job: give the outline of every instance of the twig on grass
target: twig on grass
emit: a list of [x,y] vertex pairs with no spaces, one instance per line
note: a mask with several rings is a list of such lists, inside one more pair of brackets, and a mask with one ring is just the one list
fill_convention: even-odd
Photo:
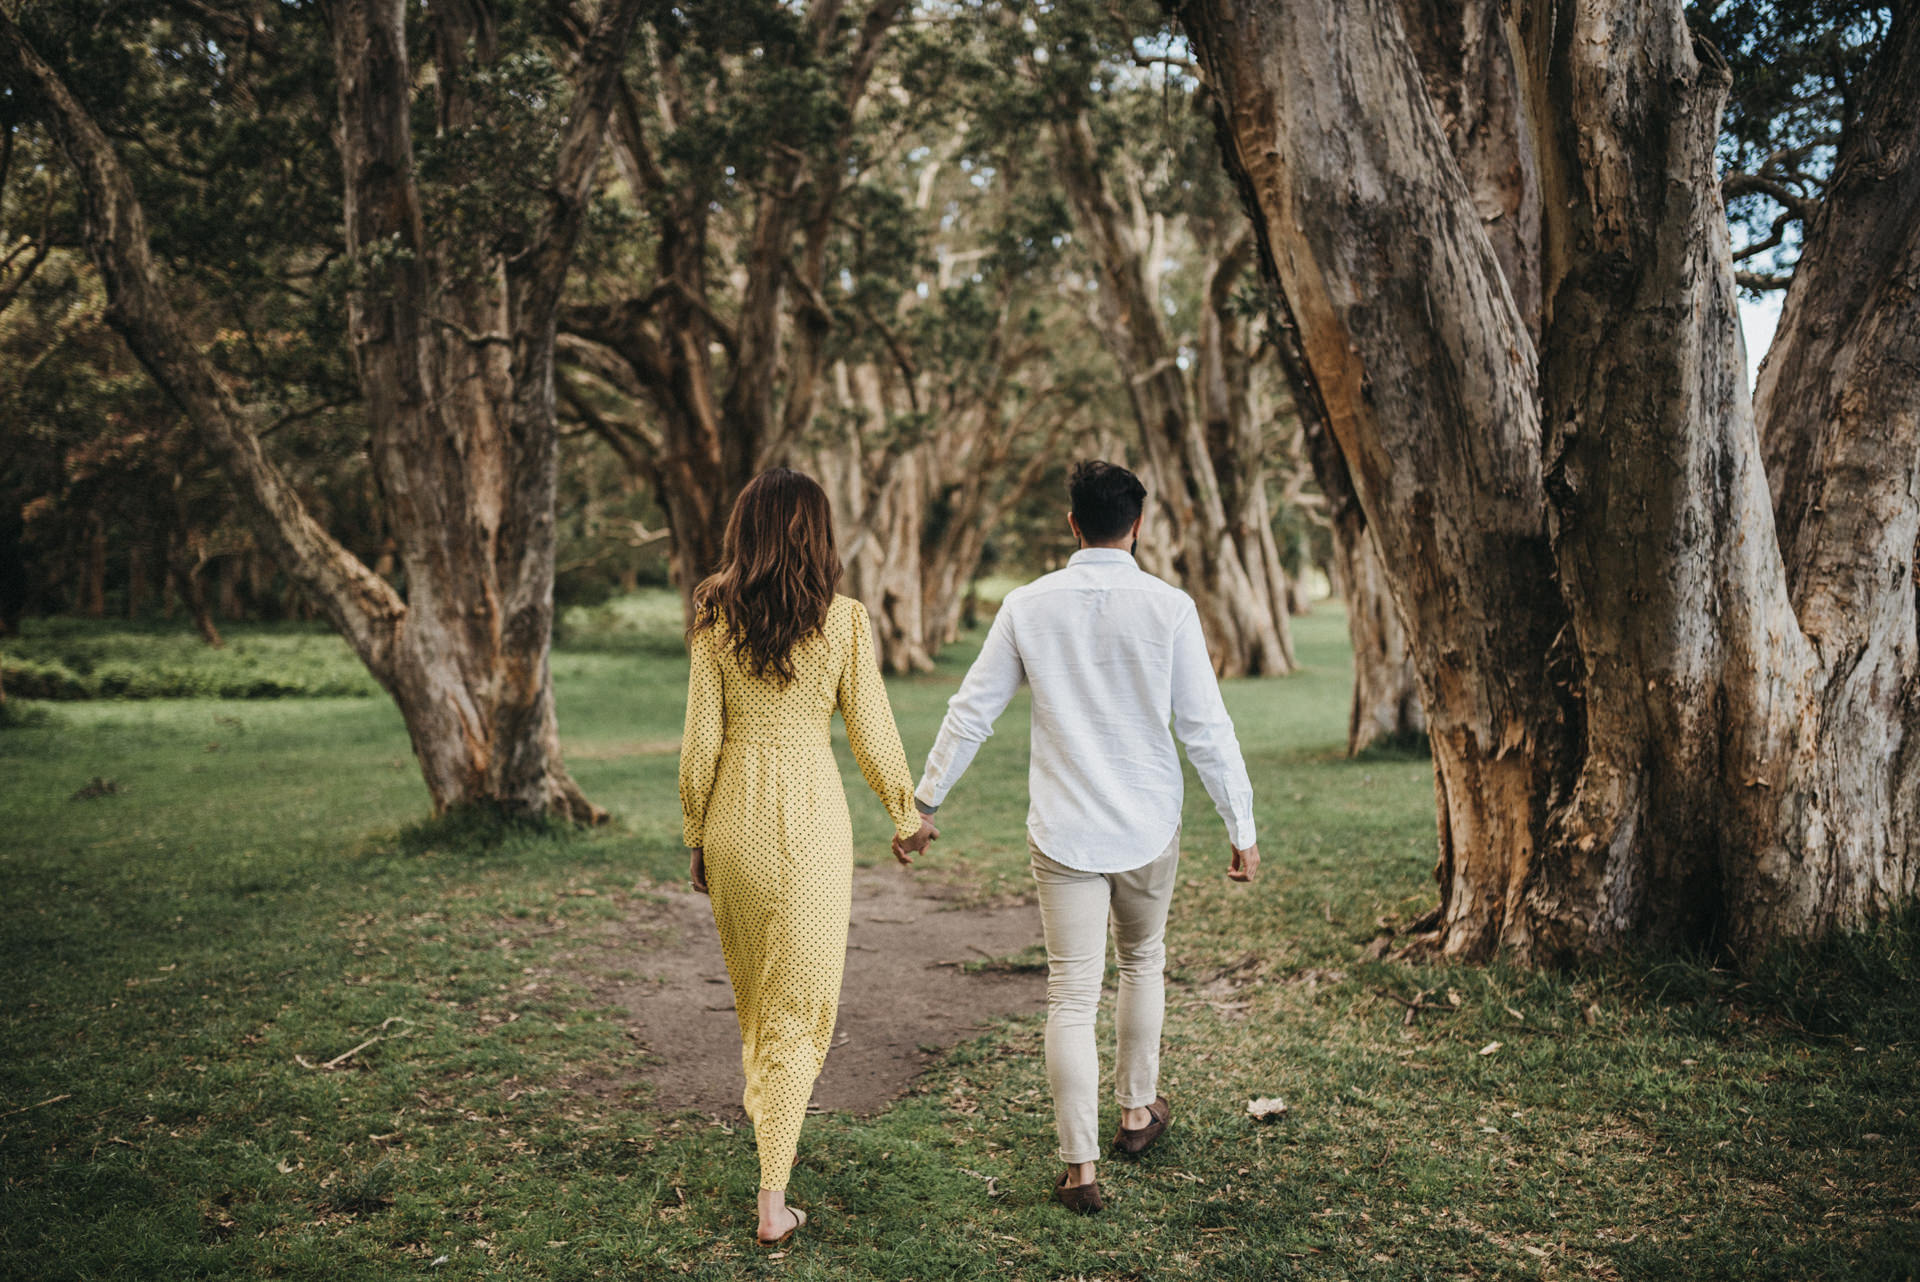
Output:
[[1249,952],[1238,960],[1222,968],[1201,982],[1204,985],[1214,983],[1258,964],[1262,960],[1258,954]]
[[969,1168],[959,1168],[962,1173],[985,1182],[987,1186],[986,1192],[989,1198],[994,1198],[1001,1195],[996,1187],[997,1181],[997,1176],[989,1176]]
[[72,1098],[72,1093],[63,1093],[35,1103],[19,1107],[0,1113],[0,1117],[7,1117]]
[[337,1068],[347,1060],[363,1050],[384,1039],[381,1035],[376,1035],[343,1053],[324,1063],[319,1067],[329,1070]]
[[1436,1011],[1442,1013],[1452,1013],[1455,1008],[1449,1005],[1425,1002],[1429,990],[1419,990],[1411,1000],[1385,989],[1377,988],[1373,992],[1406,1008],[1404,1025],[1411,1026],[1416,1024],[1419,1013],[1423,1011]]

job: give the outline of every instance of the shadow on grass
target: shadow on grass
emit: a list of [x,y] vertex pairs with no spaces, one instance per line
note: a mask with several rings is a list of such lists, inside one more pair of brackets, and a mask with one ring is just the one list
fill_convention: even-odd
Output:
[[451,853],[515,856],[527,852],[530,848],[569,844],[583,831],[568,821],[552,816],[536,815],[492,804],[481,803],[451,808],[442,814],[401,828],[388,847],[394,854],[414,856]]
[[1714,952],[1613,958],[1567,972],[1567,979],[1601,983],[1613,997],[1639,1006],[1661,1008],[1702,1034],[1721,1033],[1727,1024],[1759,1020],[1774,1023],[1791,1036],[1900,1044],[1920,1039],[1920,1006],[1911,997],[1920,979],[1920,909],[1909,909],[1855,931],[1842,932],[1814,942],[1783,941],[1751,965],[1739,969]]
[[1431,759],[1430,739],[1424,732],[1402,731],[1377,740],[1349,759],[1357,763],[1402,762]]

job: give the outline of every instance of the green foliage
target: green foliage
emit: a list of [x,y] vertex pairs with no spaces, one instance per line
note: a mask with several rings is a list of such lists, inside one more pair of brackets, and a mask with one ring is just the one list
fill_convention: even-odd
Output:
[[685,653],[683,610],[678,592],[656,591],[619,597],[593,606],[569,608],[561,613],[556,624],[557,643],[571,650],[610,653],[648,653],[675,657]]
[[1689,23],[1728,59],[1734,80],[1722,123],[1720,153],[1727,170],[1759,178],[1764,186],[1738,187],[1728,200],[1729,218],[1744,234],[1752,260],[1743,267],[1770,269],[1785,279],[1798,258],[1804,213],[1822,200],[1840,135],[1852,123],[1872,61],[1892,21],[1892,6],[1858,0],[1694,0],[1688,6]]

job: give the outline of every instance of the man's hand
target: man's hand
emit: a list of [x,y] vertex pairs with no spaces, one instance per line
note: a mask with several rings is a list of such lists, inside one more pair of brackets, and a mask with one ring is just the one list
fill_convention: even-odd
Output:
[[690,853],[689,876],[693,889],[702,894],[709,893],[704,866],[704,853],[702,848],[692,848]]
[[1241,882],[1249,882],[1253,880],[1259,865],[1260,857],[1256,843],[1244,849],[1230,848],[1229,879]]
[[911,856],[925,851],[928,845],[939,837],[939,832],[929,819],[922,815],[920,829],[911,838],[903,839],[896,835],[892,842],[892,852],[899,863],[903,866],[911,866],[913,861]]

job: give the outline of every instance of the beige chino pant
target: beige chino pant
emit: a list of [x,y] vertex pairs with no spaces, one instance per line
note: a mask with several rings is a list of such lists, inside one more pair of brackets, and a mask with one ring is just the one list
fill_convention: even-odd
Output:
[[1108,875],[1068,868],[1045,855],[1029,837],[1030,865],[1036,882],[1048,958],[1048,1013],[1045,1042],[1048,1075],[1055,1105],[1060,1158],[1067,1163],[1091,1162],[1099,1156],[1098,1109],[1099,1063],[1094,1026],[1105,968],[1107,938],[1110,923],[1118,965],[1115,1092],[1121,1108],[1146,1107],[1156,1098],[1159,1052],[1164,1010],[1164,930],[1179,864],[1178,833],[1164,853],[1146,866]]

